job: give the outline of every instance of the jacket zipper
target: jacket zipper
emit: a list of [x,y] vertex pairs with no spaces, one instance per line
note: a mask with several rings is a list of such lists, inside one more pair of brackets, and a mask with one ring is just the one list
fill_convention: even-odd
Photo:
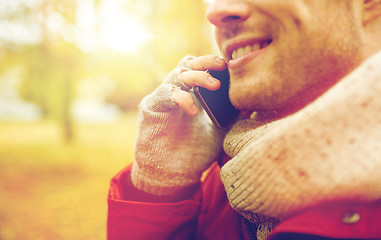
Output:
[[249,235],[250,239],[251,240],[257,240],[256,231],[257,231],[257,227],[255,224],[253,227],[253,225],[250,221],[243,217],[242,218]]

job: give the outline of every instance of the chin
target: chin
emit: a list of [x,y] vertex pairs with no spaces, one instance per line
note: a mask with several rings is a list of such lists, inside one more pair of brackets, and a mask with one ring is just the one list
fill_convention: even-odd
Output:
[[234,107],[242,111],[269,111],[276,110],[283,107],[283,102],[285,100],[278,97],[283,95],[272,92],[266,91],[264,89],[260,89],[254,86],[237,86],[235,87],[231,87],[229,96],[232,103]]
[[241,111],[248,112],[277,112],[281,116],[285,116],[293,113],[304,106],[304,102],[299,98],[294,103],[295,98],[286,98],[287,94],[267,93],[268,94],[258,93],[256,94],[252,92],[252,93],[246,95],[244,94],[232,94],[230,98],[233,106]]
[[271,109],[275,107],[270,104],[265,104],[261,101],[263,101],[263,99],[260,100],[252,96],[240,96],[235,95],[231,96],[231,101],[234,107],[242,111],[252,111],[250,112],[257,111],[262,111],[273,110]]

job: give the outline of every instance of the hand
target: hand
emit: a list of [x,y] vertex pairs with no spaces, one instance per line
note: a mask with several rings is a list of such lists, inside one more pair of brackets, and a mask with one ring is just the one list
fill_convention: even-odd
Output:
[[154,92],[144,98],[140,105],[140,119],[138,136],[135,148],[135,160],[132,167],[131,180],[134,186],[143,191],[160,196],[176,194],[189,187],[199,183],[201,175],[217,158],[222,150],[223,132],[215,128],[204,112],[200,112],[193,99],[191,90],[193,86],[201,86],[211,90],[220,88],[220,84],[218,80],[211,81],[211,77],[205,69],[222,70],[226,68],[226,63],[214,55],[195,58],[187,57],[182,60],[175,70],[169,74],[163,84],[158,87]]
[[[192,59],[188,63],[192,70],[181,72],[180,77],[184,84],[190,87],[198,86],[203,87],[210,90],[217,90],[221,85],[219,81],[211,76],[206,70],[214,70],[221,71],[226,69],[227,65],[225,61],[221,58],[217,57],[213,55],[206,55],[208,56],[203,56]],[[175,89],[172,93],[172,98],[176,103],[184,112],[190,116],[194,116],[198,114],[199,110],[197,106],[196,106],[190,93],[186,91],[179,89]]]

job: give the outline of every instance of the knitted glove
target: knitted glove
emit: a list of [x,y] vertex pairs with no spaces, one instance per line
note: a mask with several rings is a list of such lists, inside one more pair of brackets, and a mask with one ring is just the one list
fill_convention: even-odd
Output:
[[188,62],[193,58],[188,56],[183,59],[174,71],[170,73],[162,85],[157,88],[154,92],[144,98],[140,104],[139,121],[139,130],[135,148],[135,160],[132,167],[131,180],[135,187],[145,192],[160,196],[173,195],[179,192],[183,189],[199,182],[202,172],[207,169],[218,156],[222,148],[222,135],[212,124],[206,116],[204,112],[200,111],[198,115],[194,117],[190,117],[182,111],[172,99],[172,91],[176,88],[187,91],[192,89],[180,80],[180,74],[185,71],[191,70]]

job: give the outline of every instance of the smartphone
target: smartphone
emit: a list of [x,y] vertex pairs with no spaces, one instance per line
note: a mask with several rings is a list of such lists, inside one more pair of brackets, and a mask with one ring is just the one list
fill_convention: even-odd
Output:
[[218,90],[214,91],[209,90],[198,86],[194,87],[194,92],[198,100],[213,123],[217,128],[225,128],[229,126],[237,117],[239,115],[239,111],[236,109],[234,107],[230,101],[229,96],[229,81],[230,79],[228,69],[222,71],[216,71],[212,70],[208,71],[209,74],[221,82],[221,86]]

